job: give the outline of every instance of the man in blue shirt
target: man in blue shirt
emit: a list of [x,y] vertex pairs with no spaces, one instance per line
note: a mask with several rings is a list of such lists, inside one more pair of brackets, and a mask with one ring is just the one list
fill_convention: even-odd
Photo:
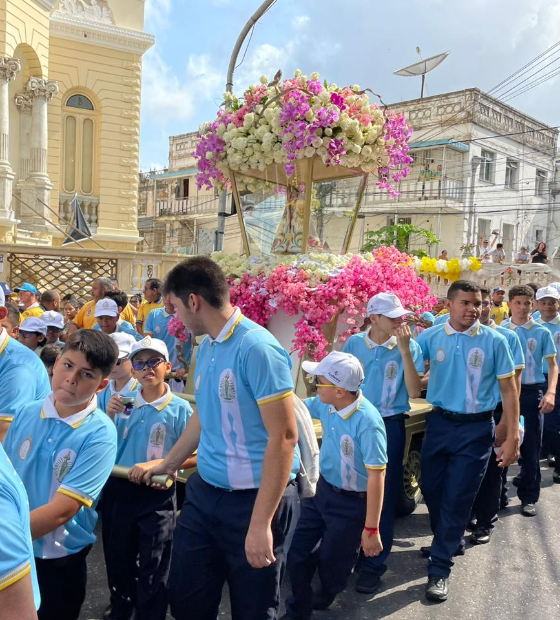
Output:
[[[10,336],[5,328],[0,325],[0,381],[1,385],[0,394],[0,441],[4,438],[9,426],[9,422],[30,402],[45,398],[50,391],[50,385],[47,371],[37,355],[29,349]],[[0,287],[0,324],[8,314],[8,310],[5,306],[5,298],[4,291]]]
[[380,586],[380,580],[387,568],[385,563],[392,547],[397,501],[402,488],[404,451],[406,438],[405,413],[410,410],[409,398],[420,398],[420,375],[424,375],[424,362],[420,346],[411,337],[410,329],[403,325],[403,319],[412,313],[404,309],[398,297],[389,293],[379,293],[368,301],[367,312],[371,325],[367,331],[352,336],[345,344],[343,350],[356,356],[365,367],[365,380],[362,390],[365,398],[371,402],[381,414],[386,430],[388,463],[386,472],[384,497],[380,528],[383,550],[378,556],[362,559],[360,573],[356,583],[356,591],[373,594]]
[[[473,506],[473,513],[471,521],[476,521],[470,540],[474,544],[486,544],[490,541],[502,502],[507,500],[507,494],[503,488],[507,481],[507,468],[500,468],[492,451],[485,474]],[[525,359],[520,341],[515,331],[503,327],[490,318],[491,312],[491,290],[486,287],[481,287],[482,307],[480,323],[495,330],[506,338],[515,365],[515,382],[518,395],[521,388],[521,375],[525,365]],[[502,414],[501,394],[497,382],[495,388],[499,400],[494,413],[494,420],[498,429]]]
[[494,442],[494,428],[493,413],[498,401],[495,385],[499,380],[504,412],[498,432],[500,446],[497,457],[502,467],[511,464],[518,457],[519,435],[519,408],[514,376],[514,364],[505,338],[494,330],[479,324],[482,302],[479,286],[469,281],[458,280],[449,287],[447,295],[448,320],[444,325],[436,326],[424,331],[417,340],[430,367],[427,400],[435,407],[428,417],[421,455],[422,491],[429,511],[431,528],[434,535],[429,554],[427,596],[428,600],[443,601],[448,598],[448,580],[453,563],[453,557],[459,549],[475,497],[484,475]]
[[95,540],[94,530],[97,518],[94,507],[102,488],[111,472],[116,457],[117,439],[114,425],[105,413],[98,410],[96,395],[108,383],[106,378],[117,359],[118,347],[108,336],[93,330],[79,330],[68,339],[53,369],[52,391],[44,400],[30,403],[15,417],[5,438],[4,447],[22,480],[29,496],[31,531],[41,597],[39,620],[78,620],[86,590],[87,574],[86,558]]
[[0,531],[0,611],[0,616],[7,612],[9,617],[19,620],[37,620],[36,610],[40,602],[29,522],[29,502],[23,485],[0,443],[0,513],[2,517],[2,527]]
[[198,446],[198,473],[189,477],[185,501],[174,535],[173,552],[169,582],[171,611],[176,620],[216,620],[224,582],[228,582],[234,620],[276,619],[279,602],[279,584],[297,518],[298,502],[295,477],[300,467],[289,355],[268,331],[243,316],[239,309],[231,306],[227,281],[223,272],[211,258],[197,256],[179,264],[168,274],[165,289],[184,324],[195,336],[208,335],[199,347],[195,373],[195,393],[197,408],[181,438],[160,465],[147,472],[145,478],[149,484],[152,474],[165,473],[174,474]]
[[[543,415],[554,410],[558,370],[556,363],[556,347],[550,330],[539,324],[530,316],[535,296],[532,288],[526,285],[516,285],[508,290],[509,305],[512,315],[506,326],[517,333],[524,350],[525,364],[521,379],[520,408],[524,418],[524,440],[521,447],[520,476],[513,482],[518,484],[517,494],[521,502],[521,511],[524,516],[536,516],[536,504],[539,500],[541,475],[539,459],[542,445]],[[543,371],[543,364],[548,370],[548,384]]]
[[[560,316],[559,312],[560,302],[560,294],[556,286],[548,286],[538,290],[536,296],[538,309],[541,317],[536,322],[547,328],[552,334],[557,351],[556,360],[558,368],[560,361]],[[560,387],[557,382],[554,410],[544,415],[543,440],[543,447],[546,447],[546,453],[554,458],[553,482],[560,485]],[[548,386],[548,364],[542,366]]]
[[[293,593],[286,601],[286,614],[283,620],[306,620],[311,617],[312,609],[327,609],[344,587],[357,559],[361,545],[367,558],[379,556],[383,548],[379,530],[387,455],[385,429],[379,413],[359,391],[365,376],[359,360],[352,354],[334,351],[319,362],[304,361],[302,367],[304,371],[314,376],[318,395],[305,401],[312,417],[321,421],[323,432],[320,456],[320,475],[316,495],[303,501],[301,513],[288,557],[288,569]],[[311,584],[316,569],[320,577],[321,589],[314,597]]]

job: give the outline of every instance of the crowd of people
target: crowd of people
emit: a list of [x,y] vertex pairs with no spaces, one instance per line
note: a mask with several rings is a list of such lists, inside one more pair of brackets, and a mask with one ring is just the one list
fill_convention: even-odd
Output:
[[[39,293],[31,282],[0,290],[0,506],[6,526],[0,534],[0,606],[8,620],[42,620],[77,620],[87,591],[87,556],[94,542],[98,508],[101,513],[101,535],[109,588],[105,620],[164,620],[169,606],[175,619],[216,620],[224,584],[228,582],[233,620],[277,619],[281,582],[286,572],[291,586],[284,619],[305,620],[331,604],[357,570],[356,591],[367,594],[378,592],[390,561],[398,496],[402,488],[406,416],[412,399],[425,394],[430,405],[421,454],[421,486],[434,539],[419,551],[428,559],[425,598],[438,602],[447,600],[454,558],[464,554],[466,530],[473,545],[489,544],[501,509],[507,505],[507,467],[520,459],[520,474],[513,479],[524,517],[537,515],[542,449],[556,459],[554,482],[560,483],[560,400],[557,389],[560,348],[560,282],[542,288],[520,285],[491,291],[470,281],[454,281],[434,312],[417,316],[389,291],[370,298],[364,328],[319,362],[304,361],[301,366],[314,385],[314,394],[302,403],[294,394],[290,357],[273,336],[231,305],[226,277],[213,260],[196,256],[176,265],[164,282],[147,280],[142,299],[129,297],[110,279],[98,278],[91,284],[92,299],[84,304],[53,290]],[[195,408],[180,394],[197,337],[201,337],[193,367]],[[175,479],[179,470],[189,471],[183,506],[178,514]],[[318,463],[312,418],[323,425]],[[169,323],[179,318],[189,336],[180,340]],[[127,479],[110,475],[115,465],[125,468]],[[311,587],[317,573],[319,589]]]

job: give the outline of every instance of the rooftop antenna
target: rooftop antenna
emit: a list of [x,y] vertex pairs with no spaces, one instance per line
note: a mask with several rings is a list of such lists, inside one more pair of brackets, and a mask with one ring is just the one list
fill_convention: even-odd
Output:
[[406,77],[412,77],[421,75],[422,79],[421,88],[421,93],[420,98],[423,98],[424,94],[425,78],[426,73],[430,72],[442,63],[450,53],[449,51],[436,55],[424,60],[422,56],[420,47],[416,47],[416,52],[420,55],[421,61],[407,66],[394,72],[395,75]]

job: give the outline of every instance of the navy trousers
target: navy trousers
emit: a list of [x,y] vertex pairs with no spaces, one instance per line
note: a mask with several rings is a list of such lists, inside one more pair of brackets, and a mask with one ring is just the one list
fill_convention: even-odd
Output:
[[[288,556],[288,570],[293,594],[286,600],[286,609],[293,618],[304,619],[310,617],[312,610],[312,589],[311,585],[314,573],[318,570],[322,587],[326,594],[335,596],[346,587],[347,580],[357,560],[361,541],[361,536],[365,523],[367,504],[366,498],[352,497],[335,492],[330,484],[320,477],[315,496],[302,501],[301,513]],[[318,550],[314,553],[315,549],[320,542]]]
[[382,418],[385,424],[387,439],[387,452],[388,460],[385,478],[383,507],[380,522],[380,534],[383,547],[382,553],[375,557],[361,557],[359,570],[381,576],[387,571],[386,561],[391,551],[393,543],[397,501],[402,491],[403,479],[403,461],[406,435],[404,414]]
[[284,572],[287,552],[292,538],[299,512],[299,501],[296,484],[292,482],[287,486],[273,520],[272,529],[276,562],[267,568],[255,569],[246,561],[245,542],[258,489],[230,491],[210,486],[195,472],[187,481],[186,495],[175,531],[169,583],[169,597],[172,616],[177,620],[217,620],[224,582],[228,582],[231,604],[232,620],[276,620],[280,597],[280,583]]
[[134,615],[134,620],[165,620],[168,606],[166,587],[170,563],[172,542],[176,516],[175,487],[165,491],[159,491],[143,485],[139,486],[125,480],[110,478],[103,491],[102,536],[111,603],[111,620],[128,620]]
[[522,385],[520,399],[520,412],[524,419],[524,439],[520,449],[520,479],[517,489],[517,495],[522,503],[537,503],[540,495],[541,472],[540,467],[540,453],[542,444],[543,426],[543,416],[540,412],[538,407],[546,388],[546,384],[533,384],[529,385]]
[[560,473],[560,380],[556,388],[555,407],[553,411],[544,415],[543,436],[543,445],[546,445],[547,454],[553,455],[556,459],[555,471]]
[[428,568],[428,574],[445,578],[449,577],[453,564],[453,557],[461,543],[475,498],[483,478],[494,443],[494,421],[462,422],[448,420],[434,411],[428,416],[421,456],[421,488],[429,513],[433,538]]
[[[473,505],[473,514],[476,518],[477,526],[488,530],[493,529],[495,523],[498,519],[502,495],[502,468],[498,466],[496,458],[496,452],[492,450],[484,477]],[[500,422],[502,411],[502,403],[499,402],[494,415],[494,420],[496,425]]]

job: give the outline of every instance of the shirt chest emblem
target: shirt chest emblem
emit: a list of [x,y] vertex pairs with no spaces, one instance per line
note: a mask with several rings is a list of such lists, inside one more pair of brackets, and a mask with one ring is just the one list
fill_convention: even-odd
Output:
[[560,331],[557,331],[554,335],[554,341],[557,346],[560,345]]
[[222,373],[220,380],[219,387],[219,396],[222,401],[229,402],[236,400],[236,393],[235,378],[230,368]]
[[158,447],[163,445],[165,437],[165,429],[163,424],[159,423],[152,427],[150,434],[149,441],[150,446],[154,447]]
[[484,360],[484,354],[482,350],[478,348],[470,350],[468,358],[467,365],[471,368],[476,369],[480,368],[483,364]]
[[62,449],[58,454],[55,460],[53,470],[55,476],[59,483],[63,483],[62,482],[66,476],[71,470],[75,462],[76,454],[73,450],[69,449]]
[[534,353],[536,351],[537,347],[537,341],[533,338],[529,338],[527,341],[527,350],[532,353]]
[[90,310],[89,308],[86,314],[87,316],[91,316],[92,312],[92,311],[91,307]]
[[397,378],[398,372],[398,365],[397,363],[393,361],[388,364],[386,368],[385,375],[386,379],[391,380],[393,380]]
[[21,443],[19,450],[19,456],[20,460],[24,461],[31,448],[32,444],[32,440],[30,435]]
[[200,386],[201,377],[200,373],[196,378],[195,385],[195,390],[198,391]]
[[443,362],[445,359],[445,353],[443,349],[441,348],[437,350],[436,356],[436,360],[439,362]]
[[161,331],[161,325],[160,327],[159,325],[155,327],[155,333],[159,334]]
[[341,446],[341,453],[346,457],[354,457],[354,441],[348,436],[346,435],[341,438],[340,448]]

